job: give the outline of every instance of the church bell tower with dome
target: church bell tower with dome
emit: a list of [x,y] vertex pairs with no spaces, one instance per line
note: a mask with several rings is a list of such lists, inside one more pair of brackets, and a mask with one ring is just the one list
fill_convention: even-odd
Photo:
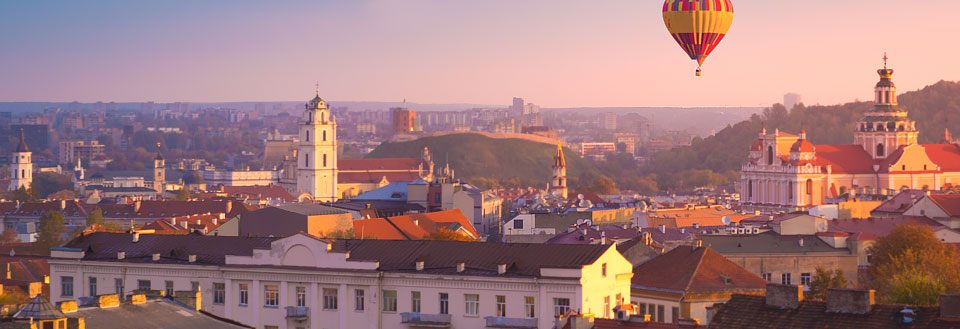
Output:
[[299,143],[297,149],[297,175],[296,184],[298,194],[309,194],[314,201],[325,202],[333,202],[337,200],[337,157],[336,124],[335,118],[317,91],[316,96],[305,105],[305,109],[299,124]]
[[854,136],[855,144],[861,145],[867,153],[871,155],[873,159],[883,159],[902,146],[918,144],[918,132],[915,121],[909,119],[907,111],[899,106],[897,99],[896,88],[892,80],[894,70],[887,67],[887,56],[884,54],[884,67],[877,71],[881,78],[875,87],[875,108],[865,113],[864,117],[857,124],[857,129]]

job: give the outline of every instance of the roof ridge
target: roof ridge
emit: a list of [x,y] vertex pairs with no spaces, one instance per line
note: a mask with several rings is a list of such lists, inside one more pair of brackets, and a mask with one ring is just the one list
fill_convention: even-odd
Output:
[[696,265],[690,275],[684,287],[685,287],[684,291],[690,290],[692,284],[695,278],[699,272],[706,254],[706,248],[710,247],[692,247],[694,252],[696,252],[703,248],[703,252],[701,252],[698,260]]
[[413,240],[412,238],[401,229],[400,229],[398,225],[391,220],[391,217],[383,217],[384,221],[385,221],[390,224],[391,228],[392,227],[408,240]]

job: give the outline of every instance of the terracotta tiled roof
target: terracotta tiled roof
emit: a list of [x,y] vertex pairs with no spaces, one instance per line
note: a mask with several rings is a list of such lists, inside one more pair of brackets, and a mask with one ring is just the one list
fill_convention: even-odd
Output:
[[53,211],[60,212],[67,217],[85,217],[87,212],[83,205],[77,201],[73,200],[66,200],[64,201],[26,202],[21,204],[17,210],[10,213],[11,215],[20,216],[39,216],[46,212]]
[[241,202],[236,202],[232,200],[201,200],[185,201],[163,200],[142,200],[138,212],[135,204],[94,205],[88,207],[92,211],[93,208],[101,208],[105,218],[164,218],[189,215],[212,214],[217,214],[224,213],[226,218],[231,218],[248,211],[248,208],[244,207]]
[[722,305],[712,319],[710,327],[735,329],[740,328],[760,329],[765,328],[871,328],[878,329],[889,328],[893,329],[912,328],[960,328],[960,318],[940,318],[938,307],[911,307],[916,313],[913,324],[907,326],[902,324],[900,311],[904,309],[904,305],[873,305],[868,314],[853,314],[827,311],[825,302],[804,300],[797,309],[783,309],[765,306],[765,296],[734,295],[729,301]]
[[831,145],[824,144],[820,145],[816,145],[816,163],[820,165],[831,165],[834,173],[873,173],[873,166],[875,163],[871,156],[859,145],[852,144],[846,145]]
[[835,232],[844,232],[852,234],[862,233],[866,233],[873,237],[883,237],[889,235],[898,225],[922,225],[927,226],[934,230],[945,229],[945,226],[931,219],[920,216],[900,216],[895,218],[846,219],[839,219],[828,221],[828,231]]
[[468,231],[475,238],[479,237],[479,233],[475,229],[466,216],[462,213],[460,209],[453,209],[434,212],[413,214],[392,217],[388,218],[395,223],[400,221],[411,222],[415,220],[429,224],[433,224],[434,227],[428,227],[428,233],[435,233],[440,227],[454,230],[461,227]]
[[903,213],[926,195],[926,191],[920,190],[904,190],[885,201],[871,211],[872,212],[892,213],[899,214]]
[[455,231],[461,227],[468,231],[472,238],[479,238],[478,234],[472,225],[459,209],[448,210],[428,213],[411,214],[384,218],[362,219],[353,221],[354,232],[357,238],[364,239],[397,240],[419,240],[427,238],[431,234],[438,232],[441,228]]
[[372,218],[368,219],[353,220],[353,225],[354,233],[357,239],[368,239],[391,240],[406,240],[409,238],[384,218]]
[[923,144],[925,150],[930,160],[940,166],[942,171],[953,171],[955,172],[960,171],[960,146],[953,144]]
[[633,285],[651,289],[668,290],[685,293],[699,293],[749,291],[764,290],[766,283],[763,279],[734,263],[708,247],[679,246],[638,266],[634,270],[634,276],[632,280]]
[[942,194],[940,195],[931,195],[930,198],[938,206],[946,212],[949,216],[954,217],[960,217],[960,194]]
[[414,158],[374,158],[372,159],[339,159],[337,162],[338,170],[343,171],[367,171],[390,170],[397,170],[418,171],[421,160]]
[[800,152],[804,153],[811,152],[815,152],[816,148],[813,143],[806,139],[799,139],[791,146],[791,152]]

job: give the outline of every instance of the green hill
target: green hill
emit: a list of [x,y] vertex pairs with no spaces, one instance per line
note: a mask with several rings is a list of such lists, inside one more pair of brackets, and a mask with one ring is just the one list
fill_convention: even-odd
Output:
[[[498,139],[476,134],[465,133],[421,138],[406,142],[385,142],[365,157],[370,158],[401,157],[420,157],[423,147],[428,146],[439,169],[448,161],[456,176],[472,183],[485,186],[501,185],[510,186],[544,186],[549,182],[556,146],[520,139]],[[583,179],[594,179],[597,175],[597,170],[593,165],[581,158],[570,149],[564,148],[568,168],[567,173],[572,185]]]
[[[703,139],[695,139],[692,145],[658,153],[644,171],[655,174],[659,177],[668,177],[677,172],[694,169],[706,169],[718,172],[725,172],[738,170],[760,130],[764,126],[770,131],[776,128],[793,132],[805,129],[812,142],[823,144],[835,144],[852,143],[855,124],[862,116],[863,112],[872,108],[872,102],[855,102],[840,105],[822,106],[798,106],[788,112],[780,103],[765,109],[761,115],[756,115],[747,120],[725,128],[714,135]],[[908,110],[912,119],[917,121],[918,128],[921,132],[919,138],[921,143],[937,143],[942,141],[944,129],[949,125],[953,133],[960,133],[960,83],[942,81],[922,89],[901,94],[899,98],[900,105]],[[660,181],[661,186],[670,186],[668,182]]]

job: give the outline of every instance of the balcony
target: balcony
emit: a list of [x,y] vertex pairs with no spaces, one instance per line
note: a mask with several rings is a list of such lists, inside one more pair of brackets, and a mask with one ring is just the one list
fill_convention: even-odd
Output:
[[299,306],[286,306],[286,318],[295,320],[300,321],[308,319],[310,311],[309,307]]
[[485,318],[487,328],[499,328],[522,329],[536,329],[538,325],[538,320],[535,318],[515,318],[503,317],[489,316]]
[[407,312],[401,313],[401,323],[413,327],[445,328],[450,328],[452,316],[448,314],[430,314]]

